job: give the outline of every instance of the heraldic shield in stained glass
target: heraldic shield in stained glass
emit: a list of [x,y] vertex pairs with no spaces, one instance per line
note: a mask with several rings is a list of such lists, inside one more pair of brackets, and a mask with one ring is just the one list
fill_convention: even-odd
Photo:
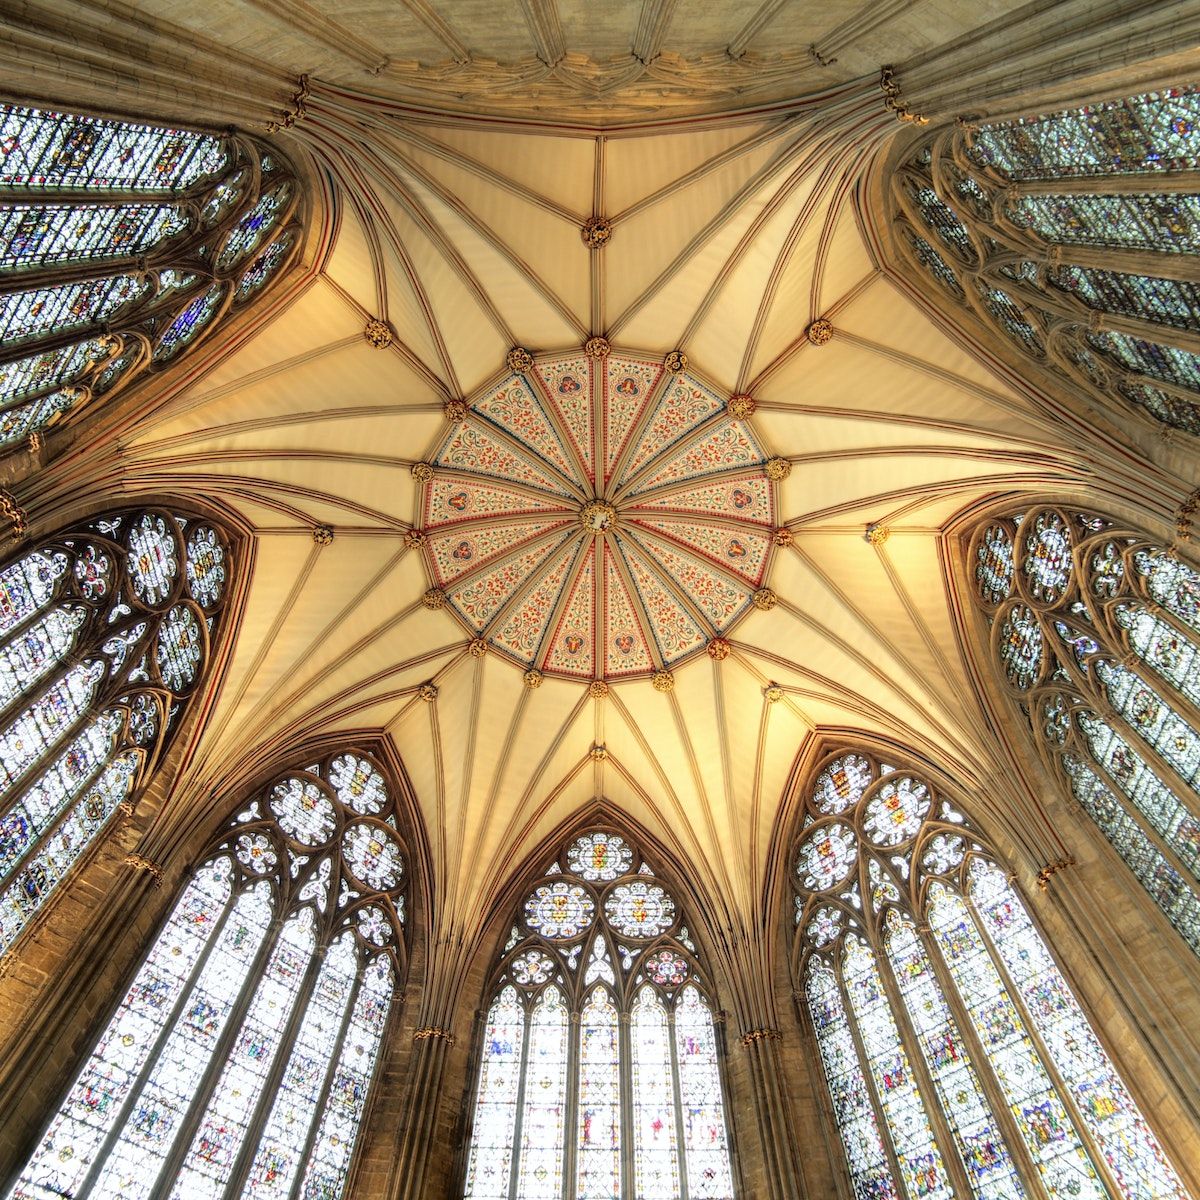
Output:
[[777,507],[773,477],[787,472],[785,460],[774,460],[746,418],[754,403],[744,396],[729,402],[687,371],[673,373],[649,356],[610,355],[596,360],[580,352],[536,361],[474,399],[425,464],[421,519],[427,562],[435,587],[470,633],[522,665],[549,674],[587,679],[638,676],[667,668],[706,647],[754,607],[770,564]]

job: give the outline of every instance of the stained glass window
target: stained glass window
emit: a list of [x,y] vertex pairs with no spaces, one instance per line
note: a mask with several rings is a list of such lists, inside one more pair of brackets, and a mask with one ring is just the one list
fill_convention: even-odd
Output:
[[[303,769],[285,772],[239,810],[205,855],[7,1200],[170,1196],[182,1200],[245,1196],[338,1200],[345,1184],[390,1007],[405,961],[403,914],[407,855],[396,832],[396,807],[380,766],[364,752],[341,751]],[[365,871],[347,847],[361,845],[365,830],[381,870]],[[362,811],[364,784],[380,801],[370,816]]]
[[[915,154],[908,148],[895,174],[898,244],[940,287],[931,299],[944,312],[945,288],[959,298],[972,315],[1039,362],[1058,383],[1200,436],[1200,356],[1195,353],[1194,332],[1200,323],[1200,294],[1181,258],[1200,249],[1200,200],[1191,181],[1200,162],[1195,124],[1200,108],[1200,89],[1184,86],[1060,112],[979,126],[961,125],[930,136]],[[1146,261],[1155,254],[1162,258],[1157,272]]]
[[[1200,955],[1200,737],[1186,715],[1200,699],[1195,663],[1200,662],[1200,573],[1140,535],[1093,516],[1058,510],[1044,510],[986,523],[972,542],[971,561],[976,564],[976,599],[992,627],[992,646],[1013,696],[1022,704],[1037,743],[1070,794],[1098,827],[1187,943]],[[1007,559],[1017,564],[1001,581],[984,564]],[[1035,650],[1015,650],[1016,641]]]
[[[982,1200],[1017,1200],[1021,1198],[1182,1200],[1188,1193],[1112,1064],[1022,902],[985,841],[921,772],[856,751],[841,751],[824,760],[806,794],[803,829],[792,851],[797,919],[792,963],[799,995],[805,996],[856,1198],[977,1196]],[[1019,550],[1059,545],[1057,514],[1034,514],[1017,545],[1016,573],[1054,579],[1051,552],[1035,566]],[[840,830],[837,869],[820,874],[811,867],[833,829]],[[980,559],[982,584],[1014,573],[995,569],[1012,558],[990,546]]]
[[275,154],[268,158],[249,140],[0,104],[0,413],[0,449],[59,422],[95,397],[114,393],[201,339],[230,308],[245,302],[281,271],[299,246],[300,197],[296,183]]
[[204,678],[226,598],[231,567],[230,546],[221,528],[207,519],[145,510],[111,514],[67,532],[17,556],[0,570],[0,953],[7,950],[119,809],[130,810],[163,753],[187,702]]
[[611,830],[594,830],[570,839],[546,876],[527,895],[493,976],[492,999],[486,1016],[464,1196],[474,1200],[733,1200],[733,1185],[724,1107],[716,1016],[691,939],[674,900],[627,839]]

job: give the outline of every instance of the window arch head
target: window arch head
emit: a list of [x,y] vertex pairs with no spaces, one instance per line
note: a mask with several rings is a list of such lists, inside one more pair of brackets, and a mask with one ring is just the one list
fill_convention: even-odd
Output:
[[1200,650],[1200,572],[1140,532],[1068,506],[1031,505],[1022,511],[1006,510],[981,522],[969,544],[968,567],[974,598],[986,624],[997,685],[1018,708],[1045,761],[1069,795],[1092,820],[1188,945],[1200,954]]
[[1195,255],[1200,248],[1200,198],[1187,175],[1200,165],[1196,128],[1200,118],[1200,88],[1169,89],[1050,114],[980,125],[962,123],[906,146],[893,174],[892,194],[899,211],[893,224],[898,246],[932,285],[939,308],[951,297],[959,311],[997,332],[1001,341],[1080,394],[1140,412],[1173,427],[1200,435],[1200,295],[1195,286]]
[[237,559],[227,533],[219,521],[161,508],[116,511],[63,532],[12,558],[0,573],[0,952],[9,948],[89,845],[122,808],[129,813],[160,760],[190,701],[205,682],[212,660],[212,645],[220,632]]
[[610,829],[595,829],[570,837],[546,875],[526,890],[490,985],[465,1190],[470,1200],[561,1200],[733,1198],[733,1183],[720,1073],[720,1055],[711,987],[679,904],[626,837]]
[[805,792],[802,826],[791,851],[795,922],[792,962],[796,989],[807,1005],[856,1197],[947,1197],[1185,1197],[1184,1187],[1112,1064],[989,844],[923,770],[855,748],[843,748],[820,761]]
[[164,370],[232,313],[250,304],[293,258],[302,238],[302,197],[299,182],[280,155],[248,140],[0,103],[0,327],[6,331],[0,357],[0,451],[65,420],[99,397],[107,400],[145,374]]
[[367,752],[346,748],[279,775],[237,811],[205,854],[9,1198],[144,1196],[337,1198],[342,1195],[388,1017],[406,966],[405,909],[410,857],[401,835],[396,791],[382,765]]

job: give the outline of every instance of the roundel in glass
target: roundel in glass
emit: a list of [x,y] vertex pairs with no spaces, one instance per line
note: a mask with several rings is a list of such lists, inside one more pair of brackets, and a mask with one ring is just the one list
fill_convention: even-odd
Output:
[[307,846],[321,845],[329,840],[335,829],[335,808],[315,782],[290,777],[276,785],[271,794],[269,804],[280,827],[288,837]]
[[664,949],[654,953],[645,961],[644,968],[649,977],[662,986],[675,986],[685,981],[689,973],[689,964],[680,954],[669,949]]
[[867,804],[865,809],[864,832],[876,845],[893,846],[905,841],[915,835],[930,807],[931,799],[926,785],[908,776],[897,779],[893,776],[882,785],[879,791]]
[[1071,532],[1061,516],[1054,512],[1045,512],[1038,515],[1025,529],[1024,552],[1022,566],[1030,593],[1040,601],[1051,605],[1061,599],[1069,581],[1072,569]]
[[1014,605],[1005,616],[1000,629],[999,656],[1007,678],[1017,689],[1026,690],[1032,686],[1040,672],[1043,656],[1043,636],[1041,626],[1031,609],[1024,605]]
[[633,862],[632,850],[624,840],[615,834],[598,832],[581,836],[567,850],[567,863],[569,871],[589,881],[610,881],[631,871]]
[[347,828],[342,837],[342,845],[346,863],[354,878],[367,887],[379,891],[391,890],[399,884],[404,868],[402,853],[397,838],[385,827],[367,822],[356,822]]
[[186,572],[189,590],[194,600],[205,608],[211,608],[220,598],[226,578],[225,551],[213,527],[201,525],[194,530],[187,539]]
[[347,753],[334,759],[329,768],[329,779],[340,801],[358,813],[371,816],[381,811],[387,803],[388,797],[383,777],[369,760]]
[[567,939],[575,937],[590,925],[595,913],[595,906],[591,896],[581,885],[561,880],[539,886],[527,900],[525,906],[525,920],[530,929],[550,939]]
[[674,920],[675,906],[670,896],[658,885],[639,880],[614,888],[605,901],[605,914],[609,922],[625,936],[645,939],[655,937],[669,928]]
[[850,827],[839,821],[818,829],[804,840],[799,848],[796,870],[803,885],[810,890],[825,890],[835,886],[845,879],[857,860],[857,846],[855,834]]
[[650,357],[620,353],[597,359],[578,353],[539,361],[476,397],[429,457],[433,477],[424,483],[423,520],[427,566],[449,609],[471,633],[519,664],[549,674],[589,680],[650,674],[695,654],[751,611],[753,594],[764,582],[773,549],[778,487],[765,474],[770,455],[739,404],[736,417],[723,397],[689,372],[671,373]]
[[1013,549],[1011,537],[1004,525],[996,524],[987,528],[978,545],[975,572],[976,582],[981,596],[985,603],[997,604],[1007,597],[1011,589],[1014,575]]
[[161,516],[146,514],[131,526],[128,536],[129,554],[127,560],[130,579],[134,593],[143,602],[153,605],[163,602],[171,592],[178,569],[178,550],[173,533],[168,528],[166,520]]
[[857,802],[872,781],[873,773],[869,761],[860,755],[846,754],[834,761],[818,775],[813,788],[813,803],[820,812],[832,815],[842,812]]

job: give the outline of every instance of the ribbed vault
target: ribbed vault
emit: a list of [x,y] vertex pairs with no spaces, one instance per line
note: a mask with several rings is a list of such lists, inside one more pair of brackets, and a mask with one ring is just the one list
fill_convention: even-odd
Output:
[[[114,429],[37,498],[43,515],[84,489],[201,496],[240,515],[255,534],[252,581],[223,683],[174,791],[173,805],[211,794],[311,733],[381,728],[396,742],[429,834],[442,929],[470,934],[487,915],[513,864],[571,813],[601,796],[663,841],[735,929],[759,911],[775,824],[796,756],[817,728],[865,728],[934,753],[967,782],[995,771],[964,670],[942,531],[953,518],[1000,491],[1068,489],[1083,480],[1078,432],[1057,412],[963,350],[881,269],[871,182],[895,126],[872,83],[766,115],[604,133],[444,120],[317,87],[288,144],[331,181],[314,240],[319,260],[253,339],[202,348],[197,369],[147,418]],[[599,335],[659,365],[679,349],[719,403],[752,396],[755,437],[791,470],[776,481],[769,583],[777,602],[750,609],[728,633],[728,655],[681,657],[666,682],[644,672],[595,687],[585,673],[528,687],[520,662],[477,648],[450,606],[427,605],[429,554],[412,532],[426,523],[426,484],[414,465],[435,461],[466,402],[506,378],[513,346],[561,362]],[[1116,487],[1131,478],[1128,460],[1106,443],[1090,446]],[[612,223],[608,243],[589,248],[580,231],[594,213]],[[833,325],[829,342],[805,331],[820,317]],[[316,526],[333,529],[332,544],[314,542]]]

